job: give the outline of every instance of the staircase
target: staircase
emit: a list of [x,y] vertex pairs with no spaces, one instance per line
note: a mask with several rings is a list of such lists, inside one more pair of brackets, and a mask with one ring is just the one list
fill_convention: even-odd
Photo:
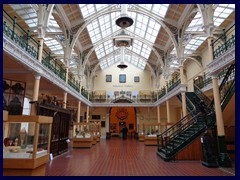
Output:
[[[186,92],[186,101],[187,109],[189,113],[161,134],[157,136],[158,144],[157,154],[166,161],[173,159],[175,155],[190,144],[197,138],[201,136],[207,129],[214,127],[216,120],[215,115],[215,111],[213,105],[215,100],[211,100],[196,86],[194,86],[195,92]],[[219,91],[221,95],[221,102],[222,108],[225,108],[231,97],[235,91],[235,75],[231,77],[232,72],[235,70],[235,65],[231,65],[228,70],[219,88]],[[202,114],[200,110],[200,106],[199,101],[203,100],[205,104],[206,114]],[[182,100],[180,93],[177,97]]]

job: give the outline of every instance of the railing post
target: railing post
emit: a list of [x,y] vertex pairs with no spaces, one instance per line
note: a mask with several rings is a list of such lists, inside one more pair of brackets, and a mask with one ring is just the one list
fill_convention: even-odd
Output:
[[40,46],[40,41],[38,39],[37,48],[37,58],[39,55],[39,49],[41,45]]
[[227,42],[227,38],[225,29],[223,29],[223,36],[224,48],[226,52],[228,48]]
[[6,22],[4,20],[3,27],[3,33],[4,33],[6,25]]
[[212,38],[211,40],[211,44],[209,45],[213,48],[212,49],[213,61],[215,59],[214,50],[214,43]]
[[29,38],[30,30],[27,30],[27,34],[25,35],[27,35],[26,40],[26,52],[28,50],[29,42],[30,36]]
[[14,16],[13,24],[12,33],[11,39],[13,40],[15,32],[14,33],[16,24],[17,19],[16,21],[17,17],[18,16]]

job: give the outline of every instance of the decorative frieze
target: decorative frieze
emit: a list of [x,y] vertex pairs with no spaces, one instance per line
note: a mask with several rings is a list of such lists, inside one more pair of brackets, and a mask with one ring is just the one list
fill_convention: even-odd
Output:
[[210,70],[209,75],[216,73],[228,66],[228,65],[236,63],[235,62],[235,46],[233,47],[225,52],[225,53],[215,59],[210,63],[207,65]]

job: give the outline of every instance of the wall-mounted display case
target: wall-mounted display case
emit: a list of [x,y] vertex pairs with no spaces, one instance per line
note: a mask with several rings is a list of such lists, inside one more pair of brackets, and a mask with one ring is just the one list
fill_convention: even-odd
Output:
[[94,124],[92,123],[84,123],[74,122],[73,125],[73,148],[91,148],[93,144],[93,128]]
[[29,176],[33,175],[40,176],[45,176],[45,165],[49,159],[52,120],[52,117],[40,116],[31,116],[13,115],[9,115],[8,120],[6,124],[7,128],[6,137],[4,137],[3,158],[3,175],[9,175],[22,176],[20,175]]

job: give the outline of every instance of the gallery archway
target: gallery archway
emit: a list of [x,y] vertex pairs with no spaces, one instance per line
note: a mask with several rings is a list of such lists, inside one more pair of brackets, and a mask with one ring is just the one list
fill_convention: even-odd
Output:
[[128,133],[129,135],[133,135],[136,132],[137,128],[136,109],[133,107],[112,107],[110,110],[109,127],[109,131],[111,134],[112,135],[119,135],[120,131],[121,133],[121,128],[125,125],[128,129]]

